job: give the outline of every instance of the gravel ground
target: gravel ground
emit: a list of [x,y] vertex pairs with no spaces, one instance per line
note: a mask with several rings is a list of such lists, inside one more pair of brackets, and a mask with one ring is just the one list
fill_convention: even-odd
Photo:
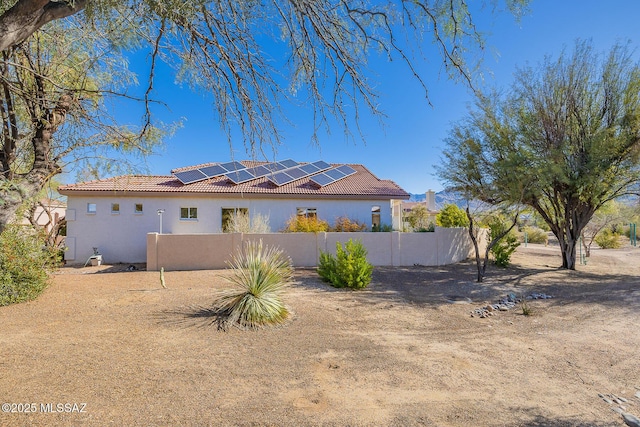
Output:
[[[561,271],[558,248],[531,245],[517,249],[510,269],[491,268],[485,283],[476,284],[473,262],[440,267],[376,268],[370,288],[356,292],[331,288],[319,281],[313,269],[296,270],[297,282],[286,291],[285,299],[294,316],[284,327],[255,331],[219,331],[204,314],[213,291],[226,286],[224,271],[165,272],[167,289],[161,288],[158,272],[126,271],[127,265],[61,269],[38,301],[0,308],[0,402],[21,413],[0,412],[1,426],[398,426],[624,426],[618,408],[640,417],[640,249],[595,250],[588,264],[575,271]],[[520,305],[482,319],[470,315],[476,309],[492,303],[511,293],[520,297],[541,292],[554,298],[529,301],[532,315],[524,316]]]

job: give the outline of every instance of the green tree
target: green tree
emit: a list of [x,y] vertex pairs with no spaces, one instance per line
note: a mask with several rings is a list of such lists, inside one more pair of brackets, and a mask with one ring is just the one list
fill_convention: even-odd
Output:
[[[465,0],[442,2],[399,0],[387,3],[362,0],[308,2],[268,0],[211,1],[146,0],[134,1],[98,0],[2,0],[0,4],[0,50],[5,56],[1,75],[6,110],[0,111],[4,131],[0,153],[0,193],[3,205],[0,211],[0,232],[15,215],[19,205],[42,188],[45,181],[60,172],[63,166],[50,147],[69,141],[83,140],[79,145],[88,149],[105,140],[118,150],[146,152],[151,141],[158,141],[152,122],[155,68],[160,60],[175,68],[178,82],[213,95],[215,115],[231,140],[233,135],[242,135],[247,152],[253,156],[262,153],[263,143],[275,147],[281,142],[280,127],[288,121],[280,105],[289,101],[311,105],[312,139],[317,143],[317,131],[336,121],[346,129],[355,129],[363,108],[381,119],[374,82],[367,72],[368,55],[382,55],[405,62],[427,94],[426,85],[416,70],[409,53],[420,48],[427,36],[440,48],[444,65],[450,75],[471,83],[471,70],[477,67],[475,51],[483,47],[484,41]],[[116,132],[93,131],[111,119],[106,110],[96,113],[94,104],[107,94],[126,94],[129,87],[137,83],[137,76],[95,70],[123,51],[144,50],[150,54],[146,89],[140,97],[145,109],[138,132],[121,127]],[[50,54],[57,52],[55,43],[43,44],[40,39],[54,27],[59,29],[65,47],[74,51],[66,65],[75,63],[81,67],[48,67]],[[21,144],[33,145],[27,157],[33,164],[25,170],[16,169],[16,147]],[[504,4],[518,16],[527,0],[492,0],[495,6]],[[88,112],[90,120],[71,121],[79,114]],[[127,63],[121,59],[110,62],[111,66]],[[23,97],[24,107],[12,104]],[[30,77],[17,78],[24,70]],[[85,30],[85,36],[79,36],[77,30]]]
[[[507,261],[513,251],[511,249],[515,243],[512,239],[507,239],[517,224],[521,210],[516,208],[515,213],[504,207],[496,209],[489,209],[484,206],[473,213],[472,213],[468,204],[465,211],[468,221],[468,232],[474,246],[475,256],[477,271],[477,282],[482,283],[485,277],[490,253],[496,254],[497,251],[500,255],[495,258],[501,257],[503,253],[507,253]],[[488,240],[485,247],[483,256],[481,255],[480,246],[480,242],[484,237]],[[484,225],[489,227],[489,232],[483,236],[480,234],[487,230],[481,227]],[[511,223],[503,219],[506,217],[512,217]]]
[[[53,178],[64,170],[70,171],[72,165],[88,175],[101,169],[107,173],[124,170],[151,152],[158,143],[162,133],[149,122],[140,127],[116,123],[107,110],[107,102],[125,90],[135,79],[127,69],[122,54],[103,38],[116,34],[96,34],[89,28],[83,28],[79,23],[63,25],[55,21],[34,34],[18,46],[3,53],[0,59],[0,113],[3,122],[0,131],[0,234],[9,223],[16,221],[19,210],[29,204],[37,203],[42,191]],[[108,161],[124,153],[117,161]]]
[[420,204],[413,207],[408,214],[406,218],[410,226],[414,230],[424,230],[428,229],[430,225],[429,218],[429,214],[427,208],[423,205]]
[[597,54],[589,42],[578,41],[572,54],[562,53],[557,60],[547,59],[536,69],[526,67],[518,70],[511,90],[504,94],[495,93],[478,97],[477,108],[451,130],[438,174],[450,189],[491,204],[524,204],[530,206],[543,218],[559,241],[564,268],[575,269],[576,248],[580,234],[598,209],[611,200],[632,193],[640,178],[640,66],[633,59],[627,46],[615,45],[607,55]]
[[449,228],[454,227],[469,227],[469,220],[464,210],[463,210],[454,204],[446,204],[443,208],[436,216],[436,224],[441,227],[445,227]]

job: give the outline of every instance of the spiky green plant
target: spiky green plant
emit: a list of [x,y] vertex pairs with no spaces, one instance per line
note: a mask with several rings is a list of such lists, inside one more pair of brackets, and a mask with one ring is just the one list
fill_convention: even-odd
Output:
[[232,273],[227,280],[233,285],[233,289],[228,289],[221,292],[214,302],[215,312],[222,317],[224,327],[231,325],[247,328],[256,328],[264,326],[282,324],[289,317],[289,312],[282,301],[281,296],[284,289],[293,279],[293,269],[291,260],[280,248],[265,246],[260,239],[258,242],[250,241],[245,244],[242,250],[236,253],[228,264]]

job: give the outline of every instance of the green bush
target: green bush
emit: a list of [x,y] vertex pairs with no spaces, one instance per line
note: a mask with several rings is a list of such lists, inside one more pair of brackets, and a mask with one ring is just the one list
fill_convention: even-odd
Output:
[[622,244],[620,240],[620,236],[608,229],[600,231],[596,236],[594,240],[599,247],[603,249],[616,249],[621,248]]
[[223,290],[214,301],[214,312],[223,318],[223,326],[232,325],[247,328],[256,328],[269,325],[281,324],[288,318],[289,313],[282,300],[281,295],[285,287],[292,281],[293,269],[290,258],[280,249],[273,247],[263,246],[261,239],[259,242],[248,242],[240,252],[236,253],[229,263],[232,273],[228,279],[235,289]]
[[329,253],[321,252],[319,262],[318,273],[323,280],[330,283],[335,287],[341,288],[346,287],[353,289],[361,289],[366,287],[370,283],[373,269],[373,267],[367,260],[367,251],[360,241],[354,241],[351,239],[345,243],[344,248],[340,242],[336,242],[336,257]]
[[469,227],[469,221],[465,211],[454,204],[448,204],[436,215],[436,225],[443,227],[449,228],[458,227]]
[[7,227],[0,236],[0,306],[32,300],[36,298],[48,285],[50,271],[54,268],[56,253],[52,250],[47,249],[43,237],[32,227],[13,225]]
[[[510,263],[510,259],[512,254],[520,244],[514,230],[511,230],[508,234],[503,237],[492,247],[490,251],[494,258],[494,264],[501,267],[507,267]],[[490,220],[488,224],[490,231],[490,240],[492,241],[506,231],[509,226],[501,217],[495,217]]]
[[432,222],[430,222],[427,227],[422,227],[417,229],[416,231],[419,232],[435,232],[435,224]]
[[391,225],[385,224],[376,225],[374,224],[371,229],[372,232],[389,232],[393,231],[393,229]]
[[[523,233],[527,233],[527,242],[535,244],[548,244],[548,236],[547,232],[539,228],[535,227],[528,226],[523,229]],[[524,235],[523,238],[524,240]]]

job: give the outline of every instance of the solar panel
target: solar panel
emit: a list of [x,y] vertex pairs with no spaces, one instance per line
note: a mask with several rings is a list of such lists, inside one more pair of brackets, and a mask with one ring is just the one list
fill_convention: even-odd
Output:
[[336,169],[340,171],[346,175],[344,176],[349,176],[356,173],[356,170],[347,165],[342,165],[336,168]]
[[256,178],[261,177],[267,175],[272,172],[268,169],[268,168],[263,165],[259,166],[247,169],[247,171],[255,176]]
[[235,171],[225,174],[225,176],[235,184],[239,184],[245,182],[255,179],[256,177],[245,169],[243,170]]
[[287,168],[291,168],[299,165],[299,163],[291,159],[287,159],[287,160],[276,162],[286,167]]
[[321,160],[319,161],[313,162],[312,164],[316,166],[321,170],[329,169],[331,166],[331,165]]
[[219,166],[221,166],[230,172],[232,171],[236,171],[244,169],[246,169],[246,167],[240,163],[236,161],[234,161],[230,162],[224,163]]
[[313,164],[309,163],[310,164],[306,164],[299,167],[299,169],[303,170],[306,173],[311,174],[320,171],[320,168],[319,168]]
[[175,173],[174,172],[174,176],[180,180],[184,185],[188,184],[203,180],[209,177],[197,169],[193,169],[195,170],[191,170]]
[[331,169],[324,172],[324,173],[329,176],[335,180],[341,179],[342,178],[346,175],[337,169]]
[[286,184],[295,180],[295,178],[291,177],[291,176],[284,172],[279,172],[277,173],[269,176],[268,179],[275,184],[279,186]]
[[341,166],[331,169],[325,171],[311,177],[311,181],[312,181],[321,186],[325,186],[347,177],[356,173],[356,170],[347,165],[341,165]]
[[313,182],[322,187],[332,183],[336,181],[335,180],[329,176],[324,173],[320,173],[316,175],[314,175],[310,178],[312,182]]
[[228,171],[226,169],[219,165],[212,165],[214,166],[202,167],[204,168],[199,168],[200,171],[208,177],[215,177],[223,175]]
[[283,172],[287,174],[290,176],[295,179],[299,179],[309,175],[310,174],[297,167],[293,167],[295,168],[288,169]]

